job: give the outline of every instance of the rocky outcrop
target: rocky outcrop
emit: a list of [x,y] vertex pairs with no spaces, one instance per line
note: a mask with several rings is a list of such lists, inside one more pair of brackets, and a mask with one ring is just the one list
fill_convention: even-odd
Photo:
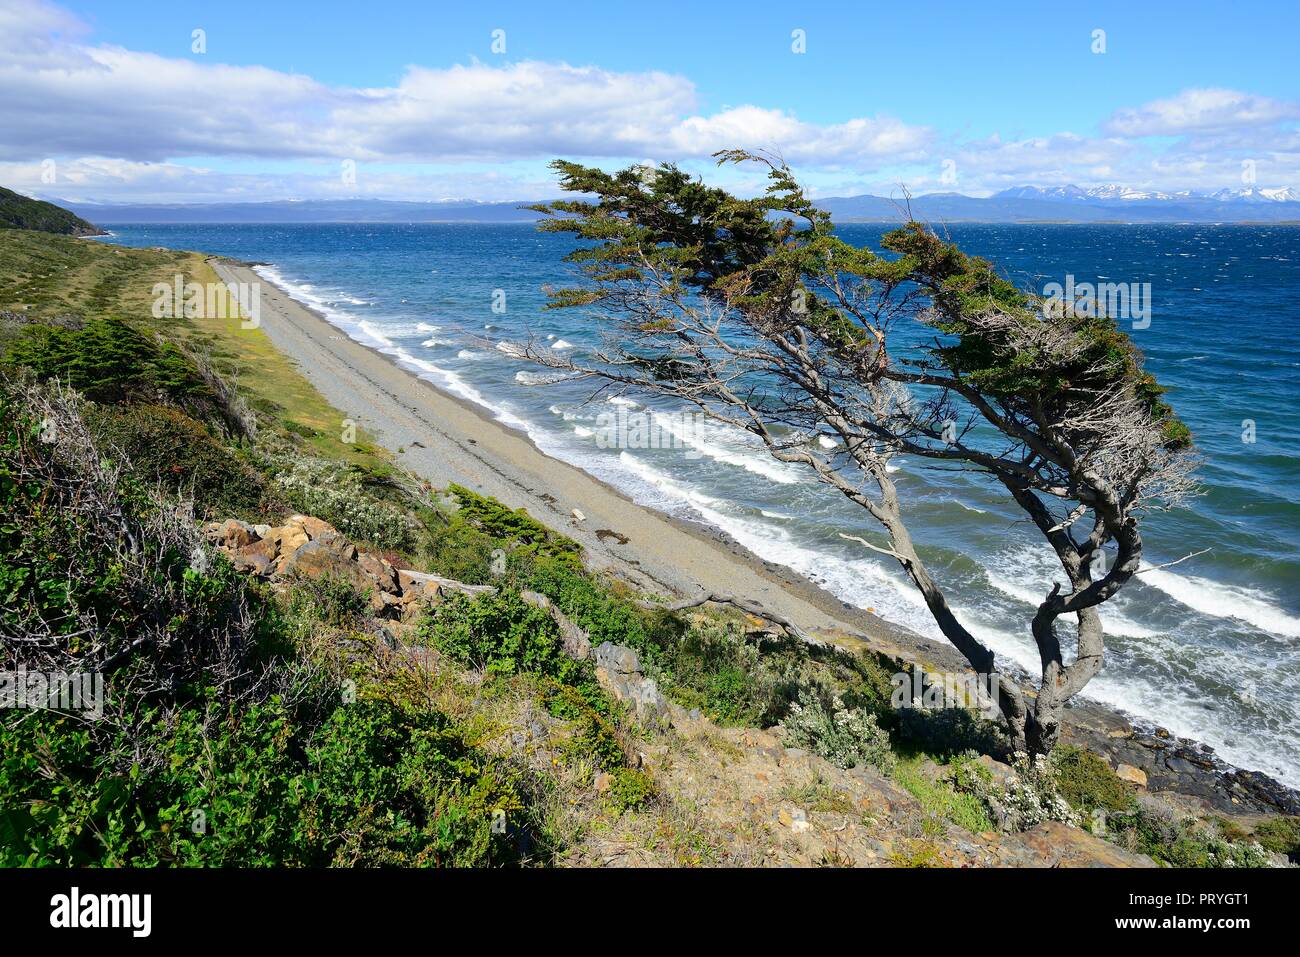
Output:
[[495,591],[489,586],[468,585],[454,580],[397,567],[377,553],[361,551],[329,523],[314,517],[294,514],[280,526],[254,525],[234,519],[206,526],[207,537],[227,555],[236,569],[274,581],[296,578],[316,580],[327,577],[346,581],[368,598],[370,612],[379,619],[412,622],[423,608],[440,604],[453,591],[472,595]]
[[606,642],[595,650],[596,677],[599,684],[615,699],[627,704],[640,725],[650,728],[663,727],[668,721],[668,703],[658,689],[655,681],[642,673],[638,656],[632,649]]
[[[794,865],[972,867],[1152,867],[1150,858],[1123,850],[1085,831],[1054,822],[1042,823],[1021,833],[971,832],[935,817],[908,791],[870,766],[846,770],[802,749],[786,747],[772,731],[721,727],[670,702],[668,710],[673,739],[663,735],[646,744],[639,759],[666,791],[689,807],[695,821],[731,833],[737,845],[747,844],[743,865]],[[1010,769],[998,765],[996,772],[1010,774]]]

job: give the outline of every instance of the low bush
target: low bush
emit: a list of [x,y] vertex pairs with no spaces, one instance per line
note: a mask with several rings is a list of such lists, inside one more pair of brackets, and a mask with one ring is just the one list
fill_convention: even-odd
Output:
[[407,510],[389,503],[370,493],[360,477],[350,468],[322,460],[296,456],[281,467],[275,481],[280,493],[295,510],[323,519],[354,540],[382,549],[406,550],[411,545],[417,526]]
[[1197,868],[1268,867],[1277,863],[1258,842],[1229,840],[1213,822],[1198,820],[1145,804],[1137,804],[1129,811],[1109,816],[1106,821],[1108,836],[1113,842],[1132,851],[1148,855],[1158,863],[1175,867]]
[[1134,788],[1118,777],[1107,761],[1094,753],[1077,747],[1060,745],[1053,754],[1056,785],[1061,796],[1075,808],[1087,814],[1099,809],[1108,813],[1122,812],[1128,809],[1134,804]]
[[553,678],[565,684],[575,684],[580,678],[582,665],[565,655],[556,626],[547,612],[523,601],[516,590],[504,590],[472,598],[463,594],[454,594],[421,621],[419,635],[426,642],[457,659],[496,674],[512,674],[526,671]]
[[492,538],[526,554],[549,557],[576,569],[581,569],[581,547],[574,541],[550,529],[530,516],[522,509],[511,509],[493,499],[483,496],[457,484],[451,484],[449,490],[459,502],[460,515],[471,522]]
[[877,723],[874,714],[863,708],[848,708],[837,695],[828,706],[816,699],[792,704],[783,725],[786,746],[801,748],[817,754],[841,768],[871,765],[887,775],[893,771],[896,761],[888,735]]
[[571,761],[606,770],[612,777],[607,797],[620,810],[640,808],[652,795],[652,782],[641,772],[627,766],[627,755],[618,725],[618,711],[596,682],[591,661],[576,661],[565,654],[557,628],[548,613],[522,600],[516,590],[504,587],[496,593],[477,596],[455,595],[426,614],[417,629],[421,639],[457,660],[479,667],[496,679],[518,674],[536,680],[543,704],[554,715],[572,723],[571,732],[560,749]]
[[106,403],[171,401],[206,421],[222,418],[216,398],[183,351],[177,346],[140,333],[120,318],[93,319],[79,327],[37,324],[29,325],[10,346],[4,358],[5,366],[30,368],[40,380],[58,379],[93,400]]
[[104,747],[78,721],[53,712],[34,712],[24,721],[5,721],[0,732],[0,866],[328,866],[483,866],[511,861],[515,845],[490,833],[494,812],[516,813],[522,806],[513,779],[502,767],[465,745],[437,712],[406,709],[378,699],[336,705],[320,725],[307,724],[278,697],[237,711],[192,706],[143,713],[139,727]]
[[101,448],[119,454],[143,480],[160,483],[170,492],[193,499],[196,511],[205,516],[261,517],[277,508],[268,498],[268,481],[215,439],[204,425],[176,408],[143,403],[117,406],[101,406],[88,413],[88,421]]
[[1300,863],[1300,816],[1270,818],[1257,825],[1253,831],[1251,838],[1267,850],[1285,855],[1294,863]]

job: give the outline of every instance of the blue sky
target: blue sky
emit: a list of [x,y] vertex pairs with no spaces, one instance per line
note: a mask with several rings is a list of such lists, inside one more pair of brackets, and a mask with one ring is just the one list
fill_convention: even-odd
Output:
[[[0,183],[68,199],[197,201],[361,195],[419,198],[518,199],[548,191],[547,160],[559,154],[604,165],[670,159],[741,189],[755,186],[743,171],[713,172],[707,153],[724,145],[778,148],[817,193],[956,190],[979,196],[1013,184],[1114,183],[1169,189],[1239,187],[1247,160],[1262,186],[1300,186],[1300,73],[1294,66],[1300,3],[1136,3],[654,3],[212,2],[0,2]],[[792,50],[794,30],[803,30],[806,53]],[[205,51],[192,50],[194,29],[204,30]],[[493,51],[495,30],[504,31],[505,53]]]

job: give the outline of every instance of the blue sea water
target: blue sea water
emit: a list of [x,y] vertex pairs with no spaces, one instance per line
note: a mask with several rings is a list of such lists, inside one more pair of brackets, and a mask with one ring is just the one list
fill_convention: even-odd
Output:
[[[1224,759],[1300,787],[1300,303],[1300,227],[1222,225],[956,225],[948,232],[965,250],[991,258],[1012,279],[1040,290],[1047,281],[1151,283],[1151,323],[1130,331],[1203,453],[1202,494],[1185,507],[1145,518],[1146,561],[1154,566],[1206,548],[1205,553],[1170,568],[1149,567],[1102,611],[1108,630],[1107,664],[1086,695],[1213,746]],[[534,335],[575,355],[597,343],[595,332],[570,310],[543,312],[544,286],[572,278],[562,258],[571,240],[522,225],[110,225],[112,243],[202,250],[267,263],[260,271],[361,341],[390,353],[436,385],[490,409],[507,425],[524,430],[543,451],[586,469],[645,504],[721,528],[760,556],[789,566],[852,603],[931,636],[939,637],[919,597],[894,564],[837,537],[845,529],[880,538],[867,516],[796,469],[769,459],[746,435],[711,426],[687,456],[679,450],[599,448],[592,432],[597,417],[611,409],[609,395],[590,400],[592,385],[554,381],[498,346]],[[1027,629],[1028,614],[1060,575],[1053,557],[996,490],[970,477],[926,470],[904,457],[895,476],[925,557],[967,625],[1001,655],[1035,673],[1038,659]],[[839,229],[846,240],[873,246],[885,227],[858,223]],[[493,312],[494,294],[504,291],[506,310]],[[644,397],[618,397],[625,408]]]

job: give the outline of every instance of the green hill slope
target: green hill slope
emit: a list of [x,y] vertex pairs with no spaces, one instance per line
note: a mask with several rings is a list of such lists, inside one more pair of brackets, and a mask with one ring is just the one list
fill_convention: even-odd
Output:
[[67,210],[51,203],[27,197],[0,186],[0,228],[14,228],[78,236],[103,235],[104,231]]

